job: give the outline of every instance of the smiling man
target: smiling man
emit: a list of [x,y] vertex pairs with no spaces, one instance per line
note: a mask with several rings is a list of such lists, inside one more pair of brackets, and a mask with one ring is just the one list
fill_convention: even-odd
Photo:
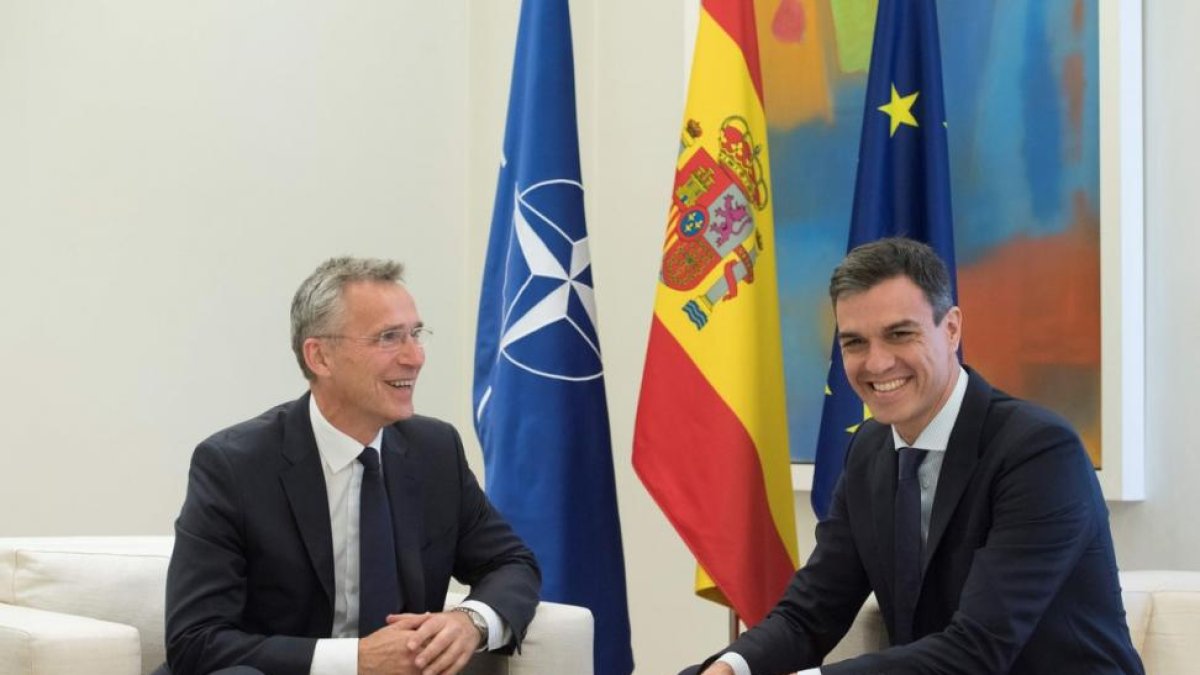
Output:
[[[1143,674],[1127,629],[1105,503],[1089,458],[1069,425],[1053,413],[995,390],[979,374],[960,365],[957,354],[963,331],[962,311],[953,305],[950,281],[944,264],[930,247],[901,237],[870,243],[852,250],[831,276],[830,289],[847,378],[873,414],[853,435],[828,518],[817,526],[815,550],[768,617],[702,666],[705,675],[771,675],[804,669],[802,675],[901,673],[1060,675]],[[893,645],[879,652],[817,667],[846,632],[868,594],[875,592]]]
[[[160,672],[201,675],[215,672],[320,675],[415,673],[454,675],[477,650],[510,650],[518,646],[537,606],[540,576],[532,554],[491,506],[466,464],[460,437],[449,424],[414,414],[413,395],[425,359],[424,344],[429,334],[402,279],[398,262],[337,257],[321,264],[296,292],[291,308],[292,348],[311,390],[300,398],[217,433],[200,444],[193,456],[186,499],[176,524],[176,541],[167,577],[167,665]],[[473,588],[463,605],[442,612],[450,576]]]

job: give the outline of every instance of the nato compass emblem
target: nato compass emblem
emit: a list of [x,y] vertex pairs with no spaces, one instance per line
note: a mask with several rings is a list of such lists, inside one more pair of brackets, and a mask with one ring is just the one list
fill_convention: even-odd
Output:
[[504,303],[499,355],[514,366],[537,377],[570,382],[580,382],[600,378],[603,373],[596,327],[596,314],[588,240],[583,214],[583,187],[578,181],[557,179],[540,182],[514,193],[512,228],[506,259],[503,295]]

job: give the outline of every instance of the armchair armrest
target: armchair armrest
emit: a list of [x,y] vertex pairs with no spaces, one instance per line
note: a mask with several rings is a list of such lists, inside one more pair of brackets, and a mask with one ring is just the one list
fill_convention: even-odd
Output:
[[139,633],[135,627],[90,618],[0,603],[0,675],[35,673],[39,675],[74,675],[80,673],[95,675],[140,675],[142,671]]
[[[564,673],[575,675],[593,675],[593,618],[589,609],[571,605],[544,601],[538,604],[535,616],[528,630],[519,654],[509,656],[487,653],[475,655],[463,675],[546,675]],[[462,602],[464,596],[452,593],[447,596],[446,607],[452,607]]]

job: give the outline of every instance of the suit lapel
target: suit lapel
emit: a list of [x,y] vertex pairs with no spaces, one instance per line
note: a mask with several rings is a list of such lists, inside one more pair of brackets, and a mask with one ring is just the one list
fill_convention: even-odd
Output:
[[305,395],[293,403],[288,411],[284,427],[283,456],[290,465],[281,472],[280,477],[299,531],[315,573],[331,607],[333,602],[334,574],[332,555],[332,539],[328,500],[325,481],[308,411],[309,395]]
[[383,470],[391,508],[401,587],[404,597],[404,608],[405,612],[440,611],[441,607],[425,607],[424,573],[421,557],[422,525],[423,519],[420,488],[417,479],[415,451],[410,445],[407,438],[393,426],[384,428]]
[[966,393],[948,443],[947,449],[939,475],[930,521],[930,528],[923,558],[923,568],[927,569],[933,553],[939,545],[951,518],[971,478],[978,460],[983,425],[991,399],[991,386],[973,370],[967,369],[969,379]]
[[897,457],[890,427],[881,425],[881,438],[872,444],[879,446],[872,457],[870,469],[872,492],[873,518],[876,535],[875,540],[879,546],[880,560],[886,561],[884,577],[888,585],[887,602],[889,607],[895,592],[894,519],[894,504],[897,474]]

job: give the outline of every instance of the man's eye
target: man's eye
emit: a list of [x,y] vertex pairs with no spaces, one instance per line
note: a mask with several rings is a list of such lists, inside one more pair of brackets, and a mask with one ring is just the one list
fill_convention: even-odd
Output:
[[403,331],[397,330],[388,330],[379,334],[378,338],[379,344],[386,346],[397,345],[404,341],[404,336]]

